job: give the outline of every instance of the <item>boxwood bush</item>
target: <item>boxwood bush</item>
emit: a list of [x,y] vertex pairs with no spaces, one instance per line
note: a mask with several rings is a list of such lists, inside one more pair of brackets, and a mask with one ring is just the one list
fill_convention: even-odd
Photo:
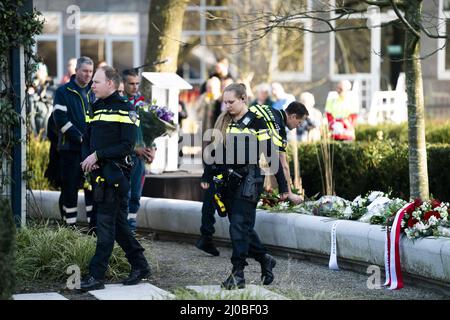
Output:
[[[394,196],[409,199],[409,193],[408,144],[389,140],[379,141],[375,140],[371,142],[340,143],[336,142],[331,142],[331,150],[334,155],[333,175],[336,195],[351,200],[361,194],[365,194],[369,191],[374,190],[389,192]],[[450,200],[450,190],[449,186],[450,178],[450,144],[428,144],[427,149],[430,192],[434,197],[446,201]],[[300,173],[306,196],[311,197],[317,194],[322,194],[322,183],[317,154],[322,152],[319,144],[300,144],[298,150],[300,165]]]

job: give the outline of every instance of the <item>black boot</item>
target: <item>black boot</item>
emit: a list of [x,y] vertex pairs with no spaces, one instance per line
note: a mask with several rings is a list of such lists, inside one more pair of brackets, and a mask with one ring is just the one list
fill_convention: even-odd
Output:
[[261,266],[261,281],[262,281],[264,285],[268,285],[272,283],[274,279],[274,276],[272,270],[275,266],[276,265],[276,261],[271,255],[267,254],[265,254],[265,256],[260,260],[258,260]]
[[80,288],[81,291],[87,291],[103,289],[105,288],[103,281],[96,279],[92,276],[89,276],[87,277],[81,281]]
[[218,256],[221,254],[220,253],[214,245],[212,240],[213,239],[202,236],[196,243],[195,246],[199,249],[205,252],[214,256]]
[[123,285],[135,285],[145,278],[147,278],[150,276],[151,272],[150,265],[148,268],[142,269],[137,269],[131,270],[130,274],[129,274],[128,278],[123,281]]
[[222,283],[221,287],[227,290],[240,289],[245,288],[244,268],[235,268],[234,266],[231,275]]

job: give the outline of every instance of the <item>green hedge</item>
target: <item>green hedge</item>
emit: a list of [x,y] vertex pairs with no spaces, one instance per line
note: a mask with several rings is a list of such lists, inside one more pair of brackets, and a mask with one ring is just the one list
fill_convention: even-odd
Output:
[[[359,194],[363,195],[372,190],[377,190],[385,192],[391,192],[392,196],[409,199],[409,191],[408,145],[405,143],[391,141],[356,142],[352,143],[332,143],[331,148],[334,154],[334,168],[333,173],[336,195],[352,201]],[[450,178],[450,144],[434,144],[427,147],[430,193],[437,198],[446,201],[450,200],[450,190],[449,186]],[[301,144],[298,150],[300,165],[300,174],[307,197],[312,197],[318,193],[322,195],[322,181],[317,156],[317,152],[321,153],[320,144]]]
[[4,197],[0,197],[0,300],[9,299],[14,292],[16,283],[15,262],[15,257],[14,253],[16,246],[16,231],[14,223],[13,216],[10,204],[10,199]]
[[[383,124],[374,126],[366,125],[358,125],[356,128],[356,141],[373,141],[378,140],[377,136],[377,132],[383,132],[383,140],[391,140],[399,142],[408,142],[408,132],[407,123],[398,125],[392,124]],[[426,123],[426,141],[431,144],[438,143],[450,143],[450,122],[430,121]]]

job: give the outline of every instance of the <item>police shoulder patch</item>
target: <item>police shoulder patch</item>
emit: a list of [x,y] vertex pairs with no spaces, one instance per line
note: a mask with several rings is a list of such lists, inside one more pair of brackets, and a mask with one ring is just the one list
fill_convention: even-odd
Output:
[[137,111],[131,110],[128,113],[130,118],[133,123],[136,123],[137,119],[138,121],[138,116],[136,112]]

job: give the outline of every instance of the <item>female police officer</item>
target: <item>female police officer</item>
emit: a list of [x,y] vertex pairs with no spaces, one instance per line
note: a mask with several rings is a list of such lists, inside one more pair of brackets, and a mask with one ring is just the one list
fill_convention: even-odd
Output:
[[261,264],[262,278],[263,284],[269,284],[274,280],[272,270],[276,263],[275,259],[266,253],[266,249],[262,244],[254,228],[256,212],[256,205],[263,188],[263,179],[259,165],[259,156],[263,152],[275,175],[282,195],[286,198],[287,183],[282,170],[277,170],[280,168],[279,159],[269,135],[268,129],[264,119],[249,111],[246,102],[246,88],[244,84],[233,83],[224,89],[223,98],[230,120],[224,123],[226,137],[220,147],[215,149],[214,157],[205,161],[207,164],[201,186],[205,189],[209,187],[208,181],[213,181],[212,176],[220,177],[223,198],[230,223],[229,231],[233,249],[231,258],[232,268],[231,275],[221,284],[225,289],[241,288],[245,287],[244,271],[247,257],[252,257]]

